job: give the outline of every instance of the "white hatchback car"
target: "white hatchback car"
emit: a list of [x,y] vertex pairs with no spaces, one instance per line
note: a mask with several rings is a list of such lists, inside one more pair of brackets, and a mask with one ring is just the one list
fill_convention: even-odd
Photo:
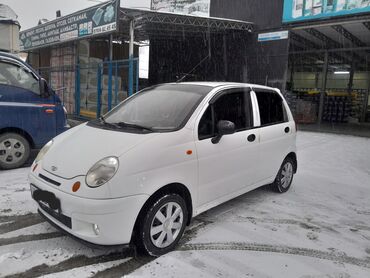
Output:
[[263,185],[271,184],[277,192],[287,192],[297,169],[296,146],[296,127],[289,107],[278,89],[249,84],[227,83],[208,83],[196,82],[158,85],[141,91],[120,104],[102,118],[74,128],[55,138],[42,149],[32,166],[29,177],[33,199],[37,200],[39,212],[46,219],[79,239],[99,245],[116,245],[134,243],[142,250],[152,255],[157,256],[172,250],[179,241],[191,218],[211,208]]

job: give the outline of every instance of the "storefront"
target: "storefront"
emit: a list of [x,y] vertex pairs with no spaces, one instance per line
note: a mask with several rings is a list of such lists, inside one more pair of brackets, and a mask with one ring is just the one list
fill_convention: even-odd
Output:
[[246,48],[246,56],[250,57],[246,64],[247,81],[279,87],[286,95],[298,122],[303,123],[358,123],[370,121],[370,104],[369,100],[370,78],[370,1],[366,0],[289,0],[265,1],[249,0],[245,1],[235,0],[227,1],[213,0],[211,7],[211,16],[225,17],[252,21],[257,31],[250,46]]
[[40,25],[20,33],[21,49],[29,53],[28,60],[33,67],[37,69],[61,98],[69,114],[85,117],[94,118],[106,112],[128,96],[138,90],[138,45],[131,44],[119,37],[118,29],[119,21],[119,1],[113,0]]
[[[227,48],[225,37],[231,35],[230,39],[234,41],[238,38],[248,38],[252,31],[253,25],[245,21],[183,15],[165,12],[121,8],[119,1],[113,0],[46,23],[22,32],[20,36],[22,50],[29,53],[29,61],[51,84],[63,101],[69,113],[78,116],[93,118],[98,117],[109,110],[121,101],[145,86],[182,79],[186,81],[194,77],[194,70],[205,69],[197,79],[204,80],[212,80],[220,78],[220,73],[229,72],[235,76],[239,75],[236,69],[225,70],[224,65],[228,65],[228,53],[238,53],[239,49],[238,44],[233,44]],[[150,62],[148,79],[139,79],[139,46],[150,44]],[[238,60],[239,55],[234,55],[234,61]],[[236,67],[242,67],[244,63],[239,63]]]
[[[111,1],[44,24],[21,33],[22,48],[31,53],[30,61],[36,67],[45,72],[54,88],[58,89],[70,111],[76,115],[95,117],[111,109],[115,104],[145,86],[180,80],[206,80],[246,82],[261,84],[280,88],[286,96],[299,123],[360,123],[370,121],[369,95],[370,81],[370,1],[364,0],[237,0],[187,1],[175,2],[164,1],[153,1],[152,7],[159,11],[152,11],[120,8],[118,1]],[[150,45],[148,79],[139,79],[138,56],[140,45]],[[202,12],[202,16],[184,15],[168,12],[173,11]]]

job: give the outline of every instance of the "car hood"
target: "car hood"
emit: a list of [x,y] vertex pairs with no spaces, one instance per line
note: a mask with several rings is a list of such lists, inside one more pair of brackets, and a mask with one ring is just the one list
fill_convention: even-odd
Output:
[[84,124],[66,132],[54,139],[54,144],[43,158],[42,165],[43,169],[61,178],[70,179],[80,176],[84,176],[95,163],[106,157],[113,156],[119,157],[125,153],[143,142],[151,139],[158,135],[154,133],[146,134],[139,134],[116,131],[102,129],[88,126]]

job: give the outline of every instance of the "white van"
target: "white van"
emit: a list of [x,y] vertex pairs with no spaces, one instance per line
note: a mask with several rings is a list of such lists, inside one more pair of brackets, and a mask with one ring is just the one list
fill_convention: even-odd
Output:
[[278,89],[249,84],[227,83],[208,83],[196,82],[158,85],[141,91],[120,104],[102,118],[74,128],[55,138],[44,147],[33,164],[29,176],[33,198],[37,201],[40,214],[55,225],[82,240],[99,245],[114,245],[134,243],[142,250],[152,255],[157,256],[172,250],[179,241],[191,218],[211,208],[263,185],[270,184],[280,193],[288,191],[297,168],[296,147],[296,127],[289,107]]

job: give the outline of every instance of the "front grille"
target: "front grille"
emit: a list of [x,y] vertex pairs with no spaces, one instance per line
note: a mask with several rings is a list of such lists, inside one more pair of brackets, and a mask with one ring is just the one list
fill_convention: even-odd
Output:
[[39,177],[47,182],[57,186],[59,186],[62,184],[58,182],[45,176],[41,174],[39,174]]

